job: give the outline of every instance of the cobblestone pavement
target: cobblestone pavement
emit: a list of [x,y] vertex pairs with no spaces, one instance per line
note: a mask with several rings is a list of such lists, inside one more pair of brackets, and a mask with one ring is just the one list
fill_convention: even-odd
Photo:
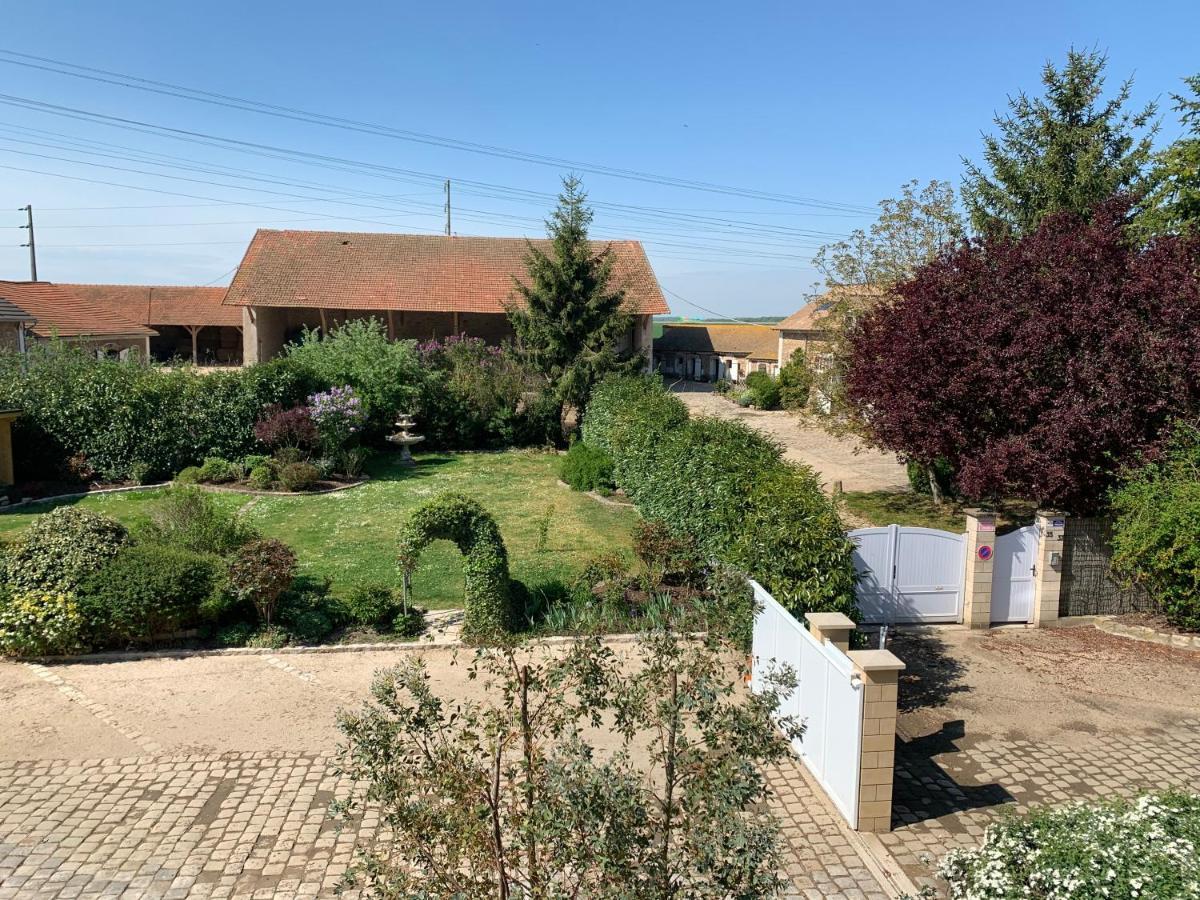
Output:
[[[345,795],[350,785],[330,772],[334,711],[365,696],[372,671],[394,660],[382,652],[246,658],[217,657],[42,667],[0,663],[0,700],[10,711],[8,733],[0,732],[0,898],[292,898],[331,897],[359,842],[378,837],[378,822],[369,815],[344,828],[326,814],[331,800]],[[888,897],[865,866],[849,831],[794,760],[772,771],[773,809],[783,822],[788,851],[784,867],[792,885],[787,898],[848,898],[876,900]],[[452,679],[463,670],[436,664],[431,669],[438,679]]]
[[784,869],[790,885],[784,896],[788,898],[851,900],[885,900],[891,896],[883,887],[867,865],[841,815],[834,810],[798,760],[790,760],[773,767],[768,776],[775,795],[770,806],[781,821],[787,846],[787,858]]
[[[205,757],[137,758],[84,762],[62,761],[4,762],[0,771],[0,898],[77,898],[88,897],[161,898],[298,898],[330,895],[352,857],[359,828],[340,829],[325,813],[330,801],[346,788],[329,771],[326,756],[273,753],[240,753]],[[361,826],[368,830],[375,824],[367,817]]]
[[[1155,657],[1132,642],[1109,638],[1089,628],[990,635],[981,641],[955,643],[954,649],[969,669],[991,668],[990,675],[1012,684],[1003,696],[973,697],[982,678],[965,674],[965,692],[930,719],[929,710],[918,709],[906,720],[913,738],[897,737],[892,833],[879,837],[902,871],[917,885],[945,889],[932,875],[935,861],[951,848],[978,846],[987,825],[1006,813],[1026,813],[1031,807],[1130,796],[1145,790],[1173,787],[1200,790],[1200,721],[1190,683],[1178,683],[1195,665],[1179,651],[1157,651]],[[1053,657],[1075,651],[1075,666],[1045,669],[1011,667],[1014,658],[1024,661],[1044,649]],[[1064,708],[1061,716],[1043,716],[1039,700],[1053,669],[1058,669],[1050,688]],[[1105,666],[1124,682],[1119,686],[1090,682],[1087,665]],[[1020,721],[1020,706],[1014,706],[1015,723],[1001,708],[1023,689],[1028,692],[1026,721]],[[942,722],[939,728],[922,727],[932,720]],[[1157,702],[1144,697],[1150,691],[1157,692]]]

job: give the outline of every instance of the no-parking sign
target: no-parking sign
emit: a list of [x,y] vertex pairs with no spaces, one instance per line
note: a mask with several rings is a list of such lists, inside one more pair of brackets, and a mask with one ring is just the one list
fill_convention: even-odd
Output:
[[978,548],[977,554],[980,560],[987,561],[992,557],[993,549],[990,545],[983,545]]

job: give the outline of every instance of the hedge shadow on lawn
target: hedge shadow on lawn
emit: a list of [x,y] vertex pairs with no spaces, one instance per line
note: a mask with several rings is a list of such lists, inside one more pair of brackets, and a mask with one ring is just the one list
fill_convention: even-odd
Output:
[[440,467],[456,462],[453,455],[445,454],[415,457],[415,466],[404,466],[400,464],[400,455],[396,453],[373,457],[365,467],[372,481],[397,482],[434,475]]

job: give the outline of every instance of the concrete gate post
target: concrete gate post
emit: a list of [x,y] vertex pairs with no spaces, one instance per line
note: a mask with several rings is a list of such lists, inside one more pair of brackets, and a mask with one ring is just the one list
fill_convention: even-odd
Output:
[[1067,514],[1052,510],[1039,510],[1036,515],[1038,539],[1035,557],[1033,615],[1033,623],[1035,627],[1045,626],[1057,620],[1059,616],[1065,533]]
[[849,634],[857,628],[854,621],[844,614],[826,612],[824,613],[806,613],[804,617],[809,626],[810,634],[819,642],[827,640],[843,652],[849,651]]
[[991,604],[993,577],[993,562],[996,534],[995,512],[981,509],[965,509],[967,527],[964,590],[963,623],[971,628],[988,628],[991,624]]

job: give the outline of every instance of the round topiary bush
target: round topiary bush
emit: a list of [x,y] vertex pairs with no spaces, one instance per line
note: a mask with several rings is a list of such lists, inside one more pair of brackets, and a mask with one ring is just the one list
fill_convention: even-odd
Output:
[[400,536],[398,558],[402,571],[407,578],[415,569],[421,552],[432,540],[445,539],[454,542],[465,557],[464,571],[465,579],[463,636],[465,640],[482,641],[511,631],[514,620],[507,553],[499,528],[493,517],[476,501],[462,494],[447,491],[432,498],[414,511]]
[[128,541],[127,529],[114,519],[73,507],[60,507],[34,520],[22,540],[17,543],[4,562],[5,580],[12,590],[18,592],[49,591],[53,592],[74,591],[82,580],[105,565]]
[[564,482],[576,491],[610,491],[615,487],[613,464],[611,457],[602,449],[595,448],[581,441],[575,441],[560,464],[560,476]]

